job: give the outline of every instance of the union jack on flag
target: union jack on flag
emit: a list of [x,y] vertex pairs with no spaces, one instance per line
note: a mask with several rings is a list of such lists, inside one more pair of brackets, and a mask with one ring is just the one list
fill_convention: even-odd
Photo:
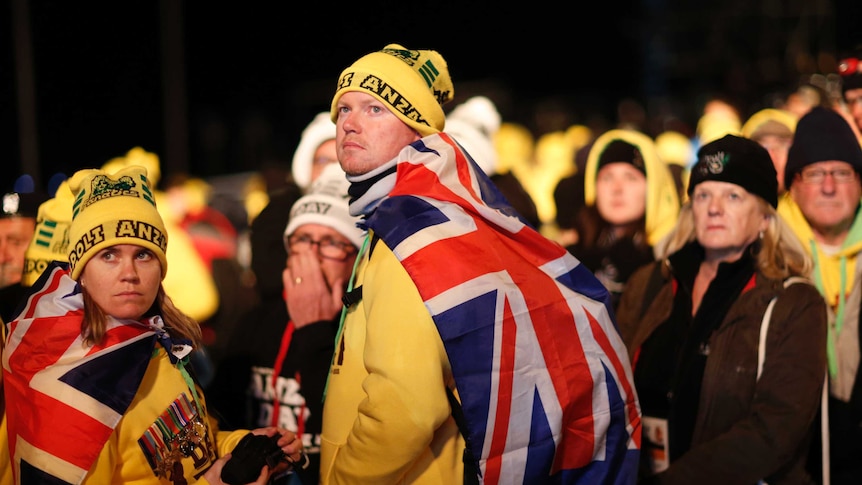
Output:
[[627,353],[618,333],[606,289],[574,256],[524,223],[489,179],[451,137],[442,132],[414,143],[401,152],[393,173],[393,189],[370,213],[365,224],[389,246],[410,274],[438,328],[450,360],[466,422],[465,437],[485,483],[595,483],[628,484],[636,481],[641,435],[641,416]]
[[23,310],[8,326],[9,333],[2,359],[9,443],[17,484],[59,483],[81,483],[131,402],[147,367],[156,339],[154,331],[143,325],[129,325],[110,318],[104,342],[96,346],[83,346],[81,334],[83,300],[75,281],[69,278],[68,264],[53,262],[36,282]]

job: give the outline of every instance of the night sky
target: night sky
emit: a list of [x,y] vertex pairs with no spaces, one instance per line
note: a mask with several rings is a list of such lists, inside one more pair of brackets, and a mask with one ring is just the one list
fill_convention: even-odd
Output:
[[[764,8],[752,10],[751,2],[699,2],[700,10],[677,10],[673,0],[653,1],[596,2],[588,9],[542,1],[502,7],[499,2],[441,2],[419,6],[419,2],[353,2],[347,11],[329,2],[314,2],[298,7],[287,2],[246,2],[227,5],[216,2],[185,2],[168,19],[179,20],[179,35],[164,51],[161,44],[169,22],[163,14],[170,1],[104,2],[101,8],[78,2],[9,0],[2,11],[8,34],[3,36],[0,75],[2,126],[2,189],[8,192],[15,176],[32,171],[43,181],[58,170],[70,175],[79,168],[96,167],[138,145],[161,156],[164,173],[188,171],[196,175],[211,176],[256,170],[267,164],[288,164],[301,130],[318,111],[327,110],[338,74],[355,59],[394,41],[410,48],[436,48],[447,60],[455,85],[456,103],[473,94],[486,94],[496,101],[505,121],[519,121],[540,132],[536,113],[541,108],[566,112],[565,123],[581,122],[596,113],[613,118],[619,99],[676,96],[689,114],[694,112],[701,93],[731,89],[749,105],[776,81],[738,81],[727,74],[737,58],[742,66],[762,58],[780,58],[768,49],[787,49],[785,35],[806,40],[808,50],[838,51],[859,33],[859,23],[849,24],[847,18],[862,18],[859,5],[823,3],[838,12],[826,25],[783,13],[770,22],[759,20]],[[15,3],[28,3],[38,161],[22,161],[19,87],[15,75]],[[166,129],[186,130],[186,160],[177,160],[168,155]],[[186,87],[166,105],[165,79]]]

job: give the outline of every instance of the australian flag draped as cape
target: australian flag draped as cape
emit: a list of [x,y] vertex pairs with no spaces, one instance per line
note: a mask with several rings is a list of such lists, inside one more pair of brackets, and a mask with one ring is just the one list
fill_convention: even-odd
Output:
[[597,279],[560,245],[548,240],[522,221],[494,185],[452,138],[442,133],[423,138],[402,150],[397,159],[368,174],[351,177],[351,214],[365,214],[365,224],[391,248],[415,283],[439,331],[450,360],[467,425],[466,441],[478,463],[484,483],[538,483],[635,484],[641,437],[641,417],[627,353],[616,328],[607,291]]
[[157,330],[137,322],[116,320],[110,317],[104,342],[96,346],[86,346],[82,343],[81,330],[83,303],[79,288],[69,276],[68,265],[56,262],[49,266],[35,284],[23,310],[10,325],[2,362],[10,452],[18,466],[14,470],[22,484],[80,483],[98,456],[113,430],[132,401],[145,372],[157,340]]

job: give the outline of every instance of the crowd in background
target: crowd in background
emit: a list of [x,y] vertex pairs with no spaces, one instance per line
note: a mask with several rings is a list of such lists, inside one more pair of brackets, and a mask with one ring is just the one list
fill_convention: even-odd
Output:
[[[343,203],[348,197],[333,147],[335,127],[327,111],[319,114],[302,133],[291,167],[245,175],[227,194],[221,178],[206,179],[190,174],[173,174],[163,179],[159,155],[139,146],[96,165],[109,174],[135,166],[145,166],[157,206],[171,239],[167,259],[171,269],[162,283],[178,309],[201,323],[203,348],[193,356],[198,378],[225,429],[273,426],[292,428],[302,437],[317,468],[319,451],[321,376],[312,373],[326,368],[339,314],[344,279],[323,267],[319,295],[321,311],[299,320],[298,301],[289,299],[309,273],[301,274],[290,248],[318,246],[339,262],[338,271],[347,274],[362,241],[349,214],[308,217],[320,203]],[[446,130],[472,157],[526,222],[573,254],[606,286],[617,310],[630,277],[640,268],[668,256],[668,239],[690,200],[691,169],[698,160],[698,150],[730,135],[752,140],[768,151],[776,176],[776,197],[787,194],[791,180],[807,163],[787,161],[800,121],[812,112],[822,125],[839,122],[819,113],[825,109],[847,123],[857,144],[862,142],[862,58],[841,65],[842,83],[829,83],[826,76],[813,77],[771,103],[746,112],[718,95],[705,100],[694,123],[669,116],[657,122],[635,99],[621,101],[617,120],[598,120],[534,133],[523,124],[503,119],[490,98],[478,94],[447,111]],[[11,322],[23,296],[51,259],[66,260],[69,254],[57,250],[56,238],[71,222],[71,195],[61,173],[46,188],[34,187],[23,178],[3,201],[4,216],[0,220],[2,321]],[[288,346],[299,344],[283,339],[281,326],[290,321],[296,325],[296,338],[310,339],[302,328],[310,323],[327,322],[313,341],[324,343],[315,356],[312,371],[287,358],[290,379],[277,383]],[[831,274],[812,277],[829,302],[840,300],[838,320],[854,299],[858,318],[859,295],[848,296],[852,283],[840,289],[830,287]],[[281,395],[282,403],[297,420],[283,421],[278,413],[280,386],[303,386],[315,378],[313,397]],[[842,240],[823,250],[829,256],[844,250],[852,261],[856,256]],[[316,241],[304,224],[320,224],[333,229]],[[847,403],[854,394],[855,365],[850,380],[838,393]],[[829,350],[830,366],[837,367],[841,348]],[[838,178],[842,173],[835,169],[818,176]],[[4,229],[11,221],[27,223],[13,230]],[[821,142],[802,140],[799,150]],[[635,206],[629,214],[614,210],[622,206]],[[267,358],[255,360],[255,350],[263,349]],[[303,420],[309,406],[315,419]],[[856,160],[845,160],[857,171]]]

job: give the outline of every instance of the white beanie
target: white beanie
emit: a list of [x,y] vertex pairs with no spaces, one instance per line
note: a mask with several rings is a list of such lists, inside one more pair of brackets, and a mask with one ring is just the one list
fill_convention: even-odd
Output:
[[350,240],[358,249],[361,245],[365,236],[365,231],[356,227],[359,217],[349,215],[349,200],[348,189],[350,185],[345,173],[338,164],[329,164],[312,184],[307,194],[296,201],[291,208],[289,221],[284,233],[285,238],[292,234],[299,226],[306,224],[318,224],[334,229]]
[[318,113],[309,125],[303,130],[300,141],[294,154],[291,167],[293,179],[303,190],[307,190],[311,182],[312,167],[314,162],[314,156],[316,151],[321,144],[336,137],[336,125],[332,122],[329,111]]
[[491,100],[483,96],[474,96],[453,109],[447,117],[445,131],[461,144],[483,171],[488,175],[496,174],[498,157],[493,139],[501,125],[501,116]]

